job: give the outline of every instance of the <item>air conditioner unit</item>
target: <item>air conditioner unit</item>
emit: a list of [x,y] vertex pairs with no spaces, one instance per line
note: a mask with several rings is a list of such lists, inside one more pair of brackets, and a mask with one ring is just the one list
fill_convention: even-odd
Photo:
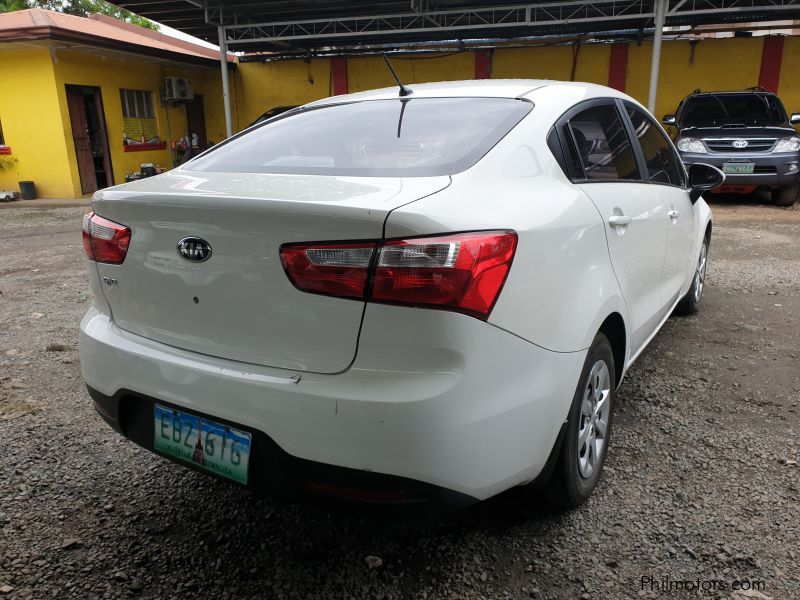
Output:
[[190,100],[194,98],[191,80],[180,77],[171,76],[165,78],[165,96],[166,100]]

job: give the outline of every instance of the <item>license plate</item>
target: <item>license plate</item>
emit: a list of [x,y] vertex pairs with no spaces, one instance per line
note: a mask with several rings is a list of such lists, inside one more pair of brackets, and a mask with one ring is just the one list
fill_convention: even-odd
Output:
[[251,444],[251,434],[211,420],[182,412],[156,404],[154,410],[154,447],[157,451],[186,462],[192,463],[208,471],[243,484],[247,484],[248,474],[248,466]]
[[750,174],[754,173],[755,163],[723,163],[722,171],[726,174]]

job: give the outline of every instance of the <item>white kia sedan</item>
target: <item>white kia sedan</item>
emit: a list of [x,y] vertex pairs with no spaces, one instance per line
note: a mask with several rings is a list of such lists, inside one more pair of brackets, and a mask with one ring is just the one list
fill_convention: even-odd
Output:
[[320,100],[256,125],[166,174],[98,192],[83,225],[94,300],[80,327],[82,373],[100,415],[121,434],[160,455],[209,474],[272,493],[317,494],[369,502],[406,503],[441,501],[462,505],[529,483],[565,506],[579,506],[596,486],[609,448],[616,390],[628,368],[675,309],[693,313],[701,300],[711,232],[711,212],[699,194],[723,182],[715,168],[697,164],[687,173],[664,130],[636,100],[611,89],[591,84],[514,80],[413,85],[407,96],[392,88]]

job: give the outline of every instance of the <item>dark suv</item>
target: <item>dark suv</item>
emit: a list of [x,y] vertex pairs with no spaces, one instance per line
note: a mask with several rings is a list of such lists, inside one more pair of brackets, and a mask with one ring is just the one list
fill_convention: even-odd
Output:
[[800,140],[792,125],[800,123],[800,113],[795,113],[789,118],[778,96],[761,89],[731,92],[702,92],[697,90],[682,100],[675,115],[665,115],[662,124],[677,129],[675,143],[686,166],[696,163],[712,164],[726,173],[726,183],[715,191],[731,193],[750,193],[758,189],[771,189],[774,203],[787,207],[794,203],[800,190]]

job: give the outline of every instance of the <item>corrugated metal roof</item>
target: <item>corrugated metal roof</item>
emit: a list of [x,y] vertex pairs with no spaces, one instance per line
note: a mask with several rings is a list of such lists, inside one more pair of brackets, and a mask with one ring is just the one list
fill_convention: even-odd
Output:
[[[363,2],[339,0],[139,0],[109,0],[114,4],[156,21],[213,42],[218,41],[218,26],[224,26],[230,50],[246,52],[272,52],[296,54],[332,46],[355,49],[367,43],[389,48],[394,44],[449,40],[510,39],[530,36],[563,35],[624,31],[628,34],[654,27],[655,0],[585,0],[516,2],[512,0],[367,0]],[[667,0],[666,21],[667,26],[764,21],[799,17],[800,0]]]

